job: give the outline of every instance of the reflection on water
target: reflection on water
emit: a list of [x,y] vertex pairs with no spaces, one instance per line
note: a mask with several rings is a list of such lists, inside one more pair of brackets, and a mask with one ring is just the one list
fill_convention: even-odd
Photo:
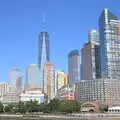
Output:
[[100,118],[96,119],[98,118],[94,119],[82,119],[78,118],[80,119],[76,118],[72,118],[64,119],[56,118],[58,119],[54,118],[38,118],[40,119],[36,118],[38,119],[32,118],[34,119],[29,118],[31,119],[23,119],[25,118],[20,119],[6,118],[0,118],[0,120],[120,120],[120,119],[110,119],[112,118],[107,119],[109,118],[105,119]]
[[[72,116],[66,115],[14,115],[2,114],[4,115],[0,115],[0,120],[120,120],[120,116],[117,116],[117,114],[85,114],[83,117],[82,114],[78,114],[80,115],[78,116],[73,117],[73,114]],[[120,115],[119,113],[118,115]]]

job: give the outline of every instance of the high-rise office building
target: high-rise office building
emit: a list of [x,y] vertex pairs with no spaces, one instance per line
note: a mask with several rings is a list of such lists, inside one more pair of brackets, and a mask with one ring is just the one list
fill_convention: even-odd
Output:
[[22,81],[22,75],[20,71],[20,69],[16,68],[14,68],[10,71],[9,76],[9,83],[13,88],[13,90],[18,88],[17,87],[16,85],[19,78],[20,80],[21,78],[21,83]]
[[16,81],[16,86],[19,90],[20,89],[22,88],[22,78],[20,76]]
[[62,71],[58,71],[57,74],[57,81],[58,85],[57,83],[57,89],[59,89],[65,85],[69,84],[68,83],[68,76]]
[[26,72],[26,86],[25,87],[29,89],[34,88],[40,88],[40,72],[39,65],[36,64],[32,64],[28,66]]
[[57,95],[58,87],[58,72],[59,71],[55,70],[54,75],[54,85],[55,97]]
[[56,70],[55,69],[54,78],[54,84],[55,92],[55,96],[56,96],[59,89],[64,86],[68,84],[68,77],[67,73],[66,75],[64,71]]
[[82,75],[82,79],[85,80],[89,80],[93,79],[100,78],[100,48],[99,39],[99,35],[98,30],[90,30],[88,34],[89,41],[84,46],[84,48],[82,48],[81,53],[81,59]]
[[44,63],[50,60],[50,51],[49,40],[49,36],[47,32],[41,32],[39,36],[39,49],[38,54],[39,52],[38,61],[38,62],[40,70],[40,83],[42,89],[43,87],[43,71]]
[[100,44],[101,60],[101,74],[103,78],[115,78],[119,76],[120,74],[120,21],[116,15],[115,15],[107,9],[104,9],[99,19],[99,28]]
[[1,97],[7,93],[10,92],[9,85],[8,83],[0,83],[0,97]]
[[50,100],[52,100],[55,96],[55,87],[54,89],[55,85],[54,86],[55,82],[54,79],[55,75],[54,77],[55,70],[54,65],[50,62],[46,62],[44,65],[44,75],[43,79],[44,77],[43,88],[44,92],[47,97],[47,101],[49,104]]
[[75,50],[71,51],[68,55],[68,66],[69,78],[69,82],[70,84],[75,83],[80,81],[81,77],[81,59],[80,52],[78,50]]
[[50,53],[49,46],[50,48],[49,43],[49,36],[47,32],[41,32],[39,36],[39,54],[38,63],[41,69],[42,68],[43,68],[45,62],[50,60]]
[[88,41],[95,41],[99,42],[99,31],[95,29],[90,29],[88,32]]
[[20,93],[22,89],[22,77],[19,77],[16,81],[16,86],[18,93]]

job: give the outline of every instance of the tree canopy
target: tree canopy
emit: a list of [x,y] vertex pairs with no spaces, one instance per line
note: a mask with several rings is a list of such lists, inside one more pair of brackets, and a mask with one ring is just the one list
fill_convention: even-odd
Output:
[[[3,105],[4,104],[0,103],[0,112],[3,113],[1,112],[12,113],[24,113],[29,112],[27,113],[36,112],[51,113],[66,113],[79,112],[80,110],[80,105],[77,101],[73,100],[65,100],[59,101],[61,100],[54,98],[56,99],[51,100],[50,103],[39,104],[37,101],[31,101],[33,100],[26,102],[21,102],[14,104],[9,104],[4,107]],[[4,111],[3,109],[4,108]]]

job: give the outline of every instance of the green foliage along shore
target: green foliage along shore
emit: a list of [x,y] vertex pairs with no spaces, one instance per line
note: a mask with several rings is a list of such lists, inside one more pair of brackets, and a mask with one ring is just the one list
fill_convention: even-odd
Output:
[[15,104],[11,104],[3,105],[4,104],[0,103],[0,113],[23,113],[21,114],[26,113],[36,112],[51,113],[66,113],[79,112],[80,110],[80,103],[74,100],[63,100],[61,101],[57,99],[54,99],[49,102],[51,103],[46,104],[48,103],[40,104],[36,101],[20,102]]

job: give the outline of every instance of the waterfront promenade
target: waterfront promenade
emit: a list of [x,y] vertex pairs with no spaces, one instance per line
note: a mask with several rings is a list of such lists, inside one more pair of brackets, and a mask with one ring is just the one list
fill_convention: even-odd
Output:
[[107,119],[115,120],[119,120],[120,116],[120,114],[110,114],[94,113],[90,114],[92,113],[87,113],[85,114],[75,114],[59,115],[54,115],[50,114],[42,115],[35,115],[31,114],[27,115],[12,115],[4,114],[0,114],[0,120],[67,120],[65,119],[70,120],[109,120]]

